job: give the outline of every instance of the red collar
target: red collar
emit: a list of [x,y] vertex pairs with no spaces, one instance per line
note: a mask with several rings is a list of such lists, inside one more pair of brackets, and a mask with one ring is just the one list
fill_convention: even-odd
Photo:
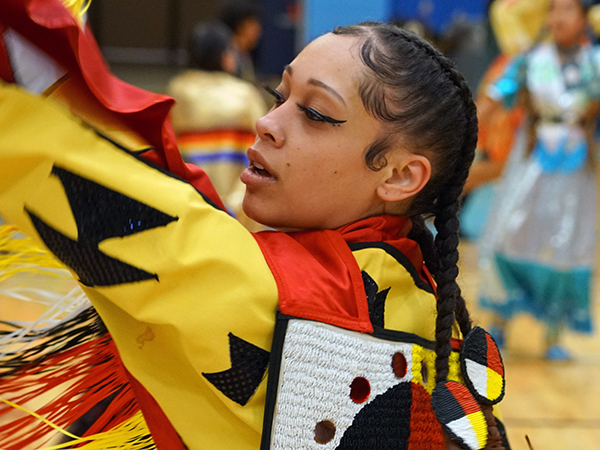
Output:
[[341,227],[337,229],[348,243],[360,242],[383,241],[388,241],[406,237],[412,228],[412,222],[408,218],[400,216],[383,215],[363,219]]
[[370,320],[361,271],[348,245],[352,243],[365,242],[385,242],[395,247],[408,257],[420,274],[423,270],[422,256],[418,245],[407,237],[412,225],[410,219],[394,216],[375,216],[346,225],[336,230],[322,230],[288,233],[266,231],[254,235],[277,282],[279,293],[279,308],[283,314],[320,321],[345,328],[363,332],[372,332],[373,328]]

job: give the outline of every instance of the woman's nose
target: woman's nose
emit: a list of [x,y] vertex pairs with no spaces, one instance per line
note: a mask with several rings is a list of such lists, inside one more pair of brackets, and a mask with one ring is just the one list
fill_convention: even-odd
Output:
[[256,125],[256,131],[258,136],[263,140],[269,142],[277,148],[280,148],[283,144],[285,139],[283,130],[281,126],[281,118],[279,112],[279,108],[272,110],[266,115],[257,120]]

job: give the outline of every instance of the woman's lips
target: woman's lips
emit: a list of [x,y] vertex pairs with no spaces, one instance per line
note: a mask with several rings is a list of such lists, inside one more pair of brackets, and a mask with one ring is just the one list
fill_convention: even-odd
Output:
[[248,151],[249,165],[242,173],[240,177],[241,181],[249,187],[276,181],[276,177],[271,172],[259,152],[251,148]]
[[264,166],[263,166],[257,162],[250,162],[250,167],[254,172],[258,174],[258,175],[271,177],[271,174],[266,170]]

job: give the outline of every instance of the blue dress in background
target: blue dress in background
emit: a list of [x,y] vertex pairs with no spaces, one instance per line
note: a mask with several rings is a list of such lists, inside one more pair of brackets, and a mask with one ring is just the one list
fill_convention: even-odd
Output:
[[481,276],[480,303],[506,320],[521,312],[529,312],[551,327],[566,326],[580,332],[592,332],[590,308],[592,276],[595,263],[597,216],[597,175],[594,167],[595,151],[589,147],[580,119],[591,100],[598,99],[600,92],[600,47],[585,45],[565,64],[560,59],[555,45],[548,42],[540,44],[526,54],[515,59],[505,72],[489,89],[487,94],[509,107],[513,106],[520,91],[526,88],[530,93],[532,108],[539,117],[535,127],[536,140],[532,150],[527,149],[527,132],[521,130],[505,168],[486,228],[479,244]]

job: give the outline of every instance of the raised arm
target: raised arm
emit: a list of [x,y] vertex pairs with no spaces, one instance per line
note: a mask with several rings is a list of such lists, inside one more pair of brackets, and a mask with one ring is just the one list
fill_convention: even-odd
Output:
[[[52,100],[30,95],[12,85],[1,85],[0,92],[0,213],[26,233],[38,238],[74,271],[111,332],[126,366],[156,399],[184,440],[210,444],[212,437],[222,444],[223,436],[210,436],[211,422],[229,416],[239,419],[226,421],[232,426],[231,439],[258,439],[264,402],[264,382],[256,393],[250,389],[244,406],[227,398],[205,375],[231,369],[230,347],[232,336],[252,348],[269,351],[278,296],[274,279],[253,236],[239,224],[188,183],[154,167],[103,138]],[[196,416],[189,411],[208,412]]]

